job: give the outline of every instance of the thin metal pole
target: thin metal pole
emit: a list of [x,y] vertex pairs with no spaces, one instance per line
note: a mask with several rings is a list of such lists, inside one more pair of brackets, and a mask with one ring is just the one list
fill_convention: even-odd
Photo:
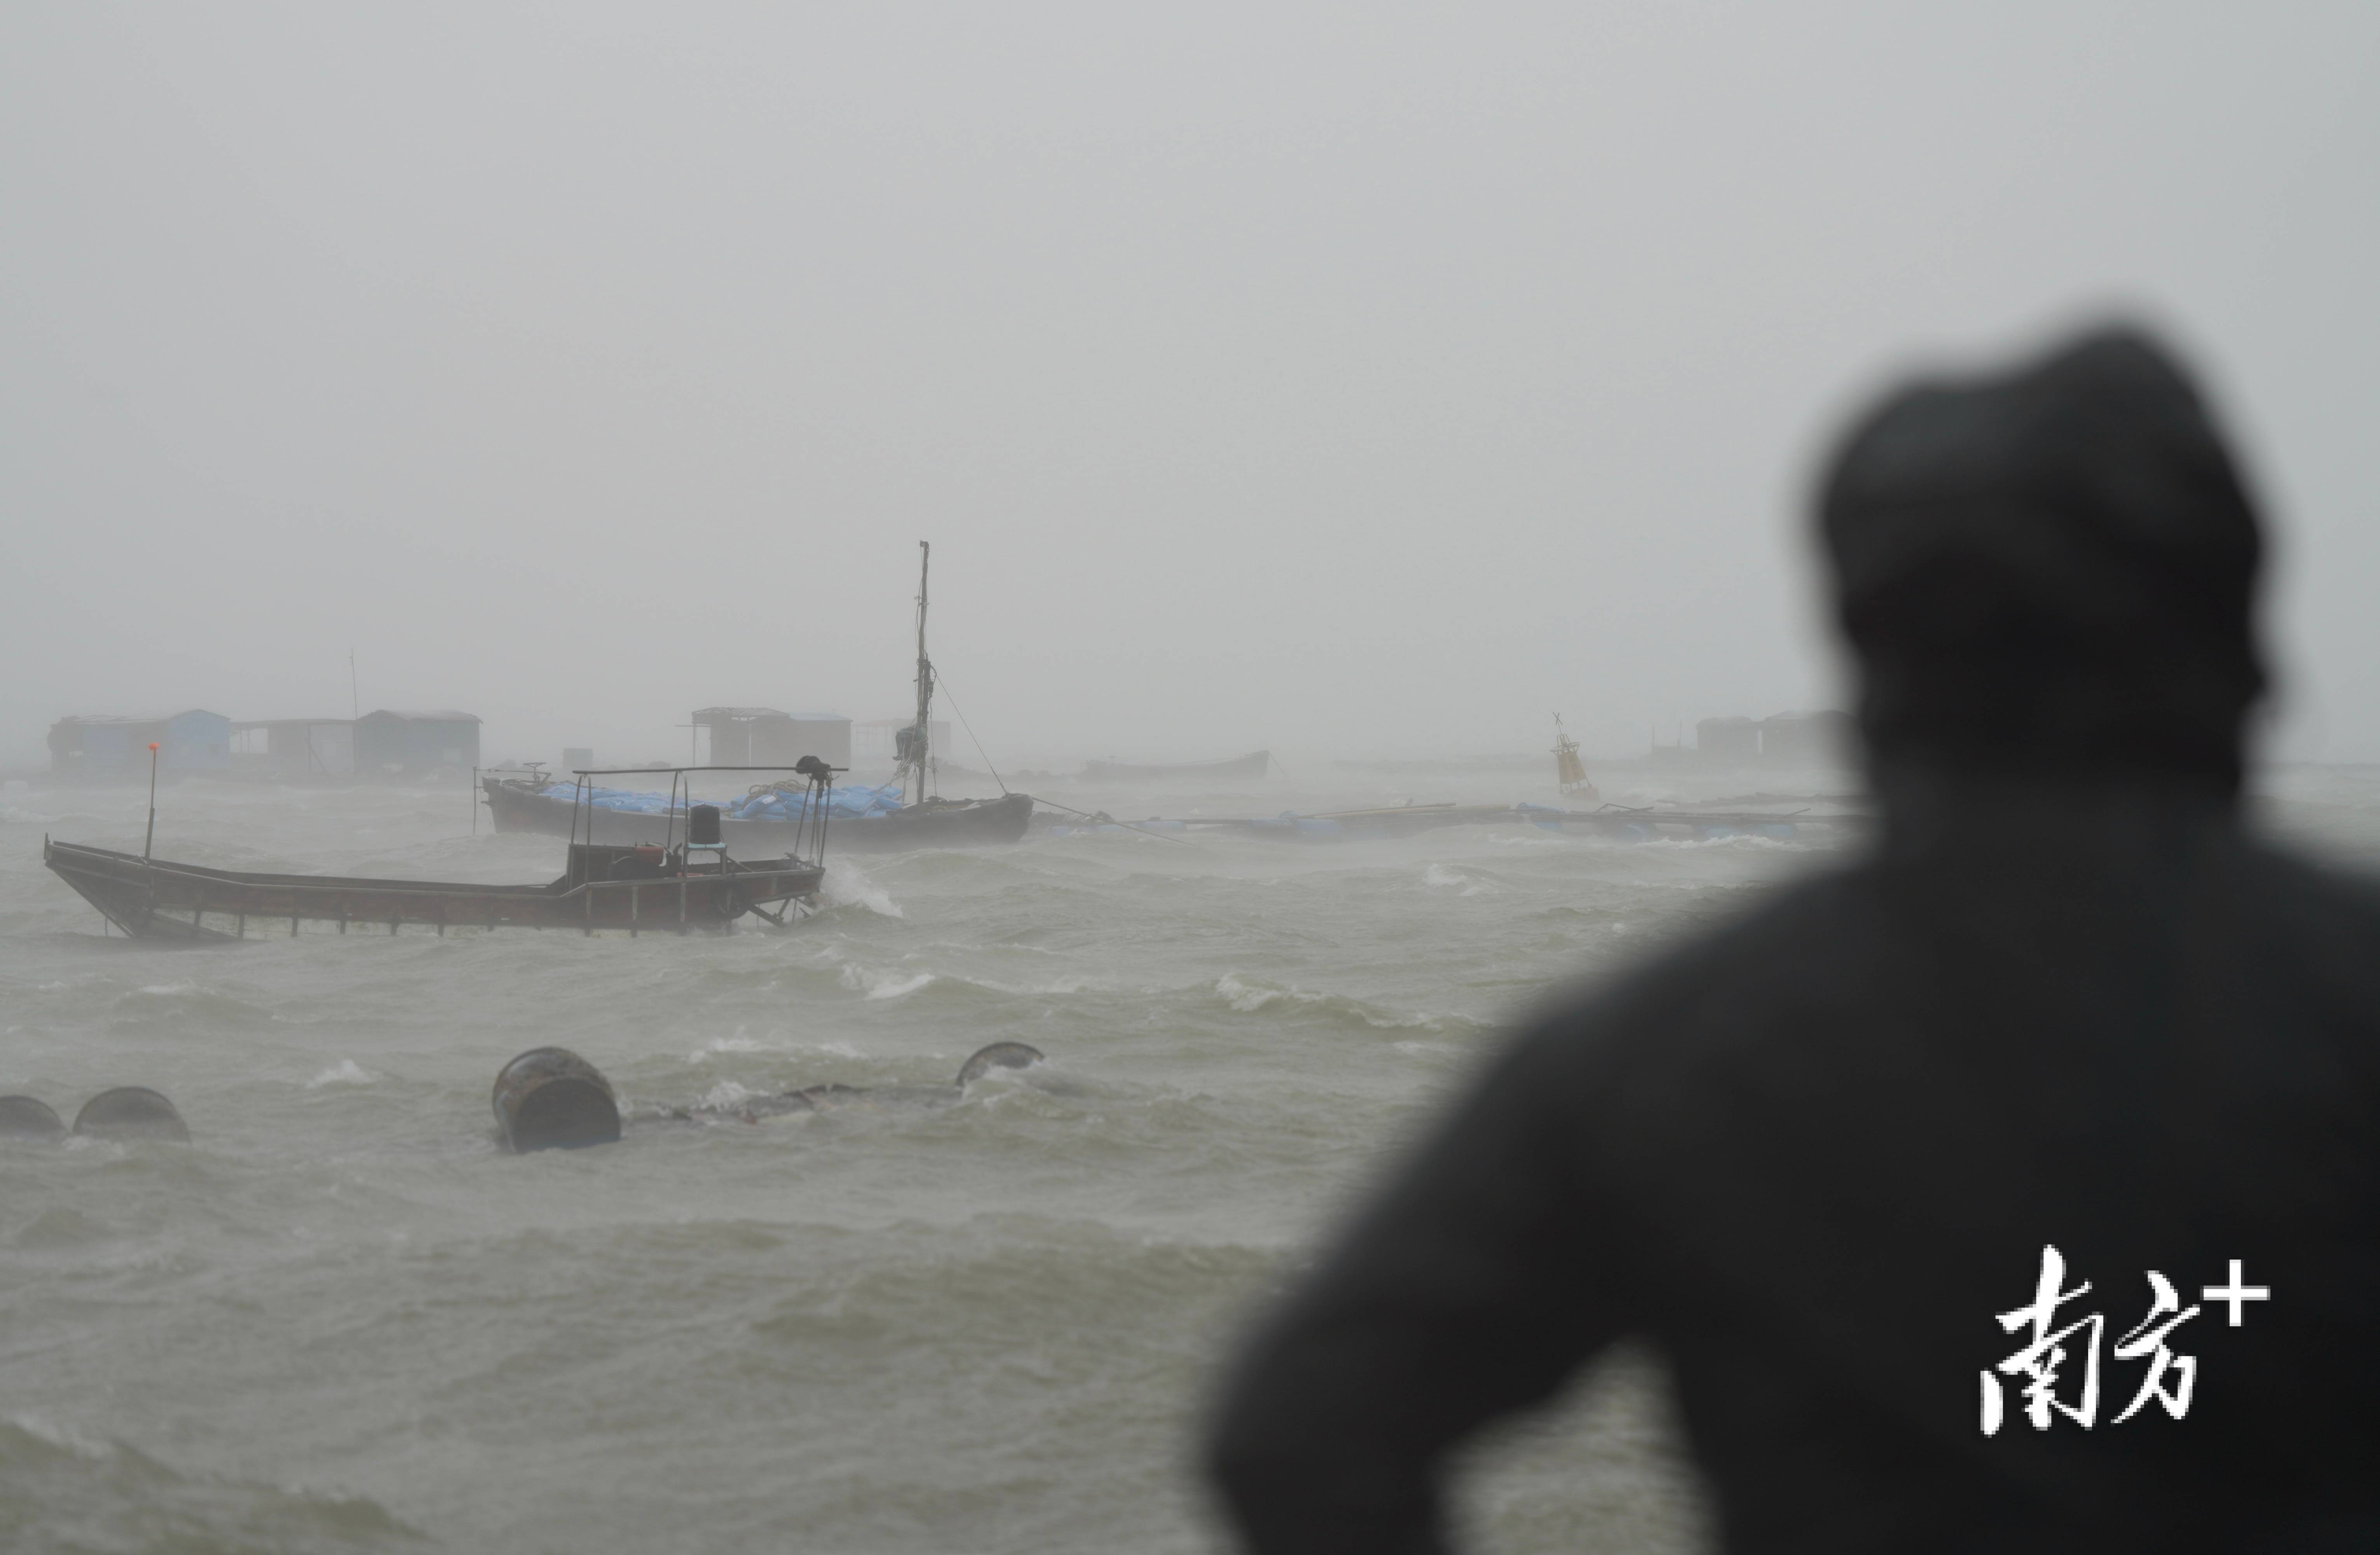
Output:
[[145,865],[151,860],[156,808],[155,802],[160,746],[158,742],[151,742],[149,747],[152,757],[152,778],[146,834],[144,840],[143,860]]
[[[917,799],[921,803],[928,796],[928,765],[929,759],[929,729],[932,691],[932,670],[927,651],[927,630],[930,543],[921,541],[920,584],[917,601],[917,712],[911,751],[917,784]],[[905,773],[904,799],[908,796]]]

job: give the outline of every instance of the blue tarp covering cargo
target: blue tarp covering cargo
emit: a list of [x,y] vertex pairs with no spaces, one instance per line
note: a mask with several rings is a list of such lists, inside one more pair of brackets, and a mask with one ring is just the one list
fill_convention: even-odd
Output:
[[[596,808],[619,812],[659,815],[672,812],[668,795],[597,786],[583,791],[574,783],[557,782],[543,790],[549,796],[567,800],[583,797]],[[771,789],[744,798],[718,801],[723,817],[747,820],[797,821],[805,819],[806,792]],[[892,783],[880,788],[854,784],[832,789],[827,813],[831,819],[848,820],[886,813],[902,808],[900,784]]]

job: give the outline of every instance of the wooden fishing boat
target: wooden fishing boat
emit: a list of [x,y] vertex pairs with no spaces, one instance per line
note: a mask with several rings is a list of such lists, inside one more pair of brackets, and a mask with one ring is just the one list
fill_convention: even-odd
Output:
[[[732,856],[716,806],[682,803],[659,841],[592,841],[591,818],[570,828],[564,875],[546,884],[504,885],[238,871],[154,858],[97,847],[44,840],[43,862],[130,937],[179,940],[244,940],[253,921],[261,933],[298,935],[308,921],[397,933],[408,923],[431,927],[441,936],[450,929],[625,929],[631,934],[727,929],[747,913],[783,928],[797,905],[810,903],[821,885],[832,770],[811,756],[795,766],[809,784],[807,822],[784,855],[748,861]],[[710,766],[671,769],[672,797],[690,793],[691,771],[751,771],[751,768]],[[154,840],[153,790],[149,837]],[[581,780],[612,772],[583,771]]]
[[[1014,844],[1024,836],[1031,820],[1035,802],[1029,795],[1013,794],[993,800],[949,800],[931,797],[880,815],[838,819],[834,823],[835,844],[839,850],[872,853]],[[512,778],[485,778],[481,787],[496,831],[569,835],[575,831],[612,843],[658,842],[686,822],[683,805],[650,813],[576,805],[573,785]],[[738,848],[763,851],[795,847],[800,822],[769,820],[739,820],[731,816],[721,820],[727,843]]]
[[1270,767],[1269,751],[1260,750],[1238,758],[1198,763],[1167,764],[1140,764],[1108,761],[1088,761],[1080,776],[1085,782],[1206,781],[1252,781],[1264,779]]
[[[929,746],[936,673],[927,649],[930,544],[920,541],[920,587],[917,598],[916,714],[914,723],[895,733],[896,769],[901,802],[897,808],[836,820],[837,846],[869,853],[1015,844],[1032,822],[1036,801],[1027,794],[1005,793],[998,799],[947,799],[937,795],[939,762]],[[483,776],[480,788],[498,832],[530,832],[624,843],[664,842],[687,820],[692,792],[674,783],[668,798],[650,810],[613,808],[579,784],[553,781],[535,774]],[[725,842],[746,848],[782,848],[799,854],[808,830],[823,820],[725,814],[712,810]],[[747,798],[763,798],[781,788],[799,801],[789,808],[799,817],[822,817],[829,812],[829,790],[816,785],[805,798],[800,788],[779,784],[752,788]],[[808,755],[794,768],[818,783],[828,769]],[[578,771],[573,777],[649,775],[630,771]],[[722,767],[676,771],[783,771],[781,768]],[[639,796],[639,802],[658,801],[659,796]]]
[[[335,924],[338,932],[397,932],[407,924],[449,929],[626,929],[629,933],[726,929],[747,913],[783,926],[790,905],[813,899],[823,879],[822,866],[790,857],[748,861],[725,857],[673,866],[640,856],[635,844],[571,844],[565,874],[547,884],[501,885],[234,871],[44,839],[43,861],[117,928],[135,938],[218,941],[298,932],[305,922]],[[645,865],[635,879],[612,878],[625,866]]]

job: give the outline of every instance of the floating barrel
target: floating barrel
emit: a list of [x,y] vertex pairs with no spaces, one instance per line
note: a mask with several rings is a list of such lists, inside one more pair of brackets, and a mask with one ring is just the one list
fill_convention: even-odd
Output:
[[55,1111],[36,1098],[18,1094],[0,1097],[0,1137],[57,1138],[67,1134],[67,1125]]
[[140,1087],[121,1087],[105,1090],[88,1100],[78,1113],[72,1129],[76,1135],[115,1139],[154,1138],[188,1143],[190,1137],[187,1126],[170,1100],[155,1090]]
[[1045,1054],[1027,1044],[1012,1041],[1002,1041],[986,1046],[970,1056],[959,1072],[954,1084],[962,1088],[996,1068],[1022,1069],[1044,1061]]
[[556,1148],[569,1148],[616,1141],[622,1134],[616,1098],[609,1083],[592,1064],[565,1049],[550,1046],[529,1050],[508,1063],[496,1077],[491,1100],[506,1148],[517,1152]]

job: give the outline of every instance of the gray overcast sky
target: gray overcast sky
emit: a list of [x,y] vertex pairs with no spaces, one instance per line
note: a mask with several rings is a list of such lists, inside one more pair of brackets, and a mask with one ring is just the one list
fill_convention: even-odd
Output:
[[2274,616],[2287,677],[2288,752],[2379,758],[2380,6],[2037,4],[1453,6],[123,6],[16,2],[0,12],[0,551],[7,565],[0,760],[34,761],[56,715],[200,704],[237,717],[345,713],[352,644],[366,706],[463,706],[487,717],[488,755],[665,755],[689,707],[739,701],[889,717],[905,703],[916,540],[936,541],[936,655],[993,756],[1534,747],[1559,707],[1605,752],[1642,747],[1645,724],[1840,700],[1803,550],[1809,466],[1854,397],[1913,360],[2002,353],[2110,307],[2160,322],[2193,352],[2239,430],[2283,541]]

